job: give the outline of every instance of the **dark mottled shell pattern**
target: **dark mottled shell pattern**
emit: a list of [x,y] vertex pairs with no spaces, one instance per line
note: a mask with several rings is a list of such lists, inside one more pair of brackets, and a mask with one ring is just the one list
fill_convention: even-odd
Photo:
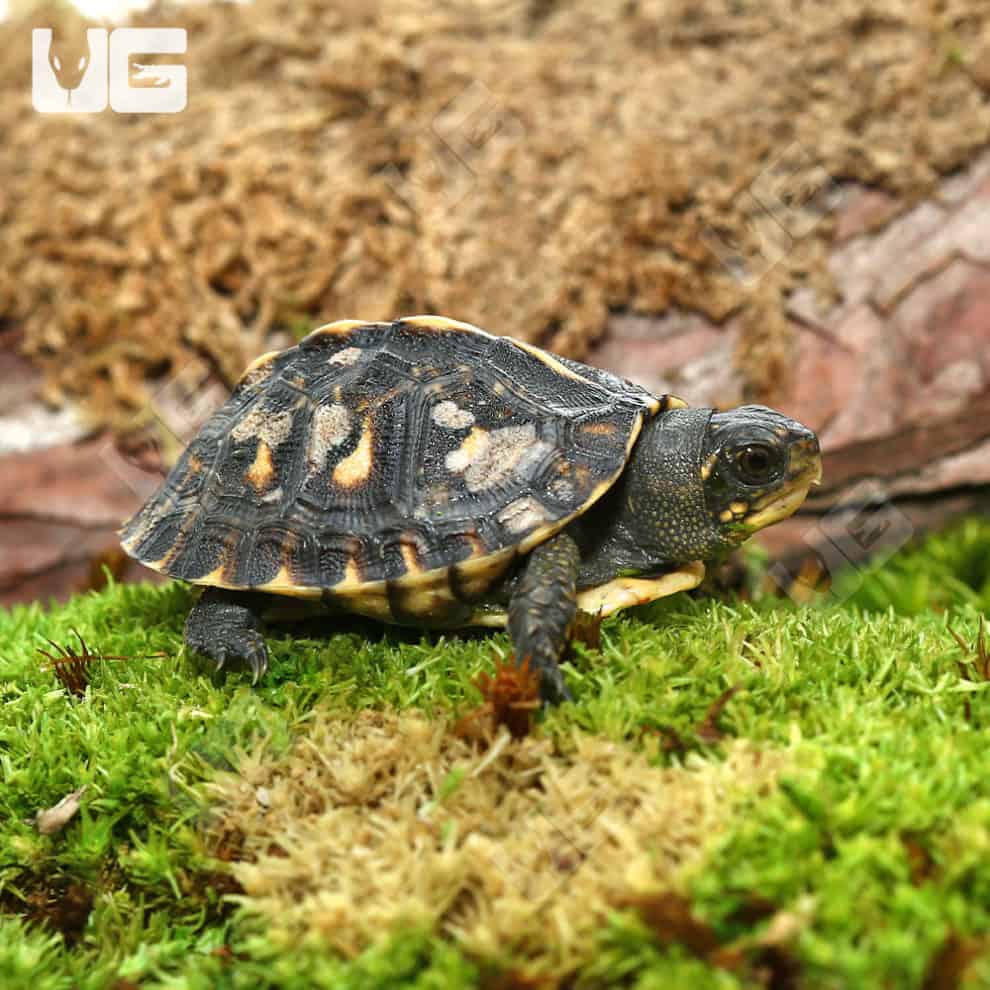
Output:
[[644,419],[661,410],[664,400],[612,375],[441,317],[414,317],[390,323],[339,322],[316,330],[295,347],[257,359],[224,405],[207,421],[157,492],[123,528],[122,544],[136,559],[169,576],[200,584],[342,600],[349,609],[393,621],[419,621],[477,599],[510,568],[513,559],[551,536],[603,494],[621,472]]

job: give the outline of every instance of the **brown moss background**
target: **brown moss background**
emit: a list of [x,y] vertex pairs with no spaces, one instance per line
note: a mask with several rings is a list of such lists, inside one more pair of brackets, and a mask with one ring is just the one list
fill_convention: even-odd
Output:
[[760,253],[750,187],[783,153],[799,209],[803,190],[856,180],[895,191],[907,206],[990,139],[990,22],[982,0],[881,0],[875,3],[778,0],[645,0],[603,5],[599,0],[382,0],[365,3],[258,0],[249,6],[157,7],[134,22],[188,28],[189,107],[177,115],[41,115],[30,108],[30,26],[54,26],[66,38],[85,28],[73,15],[44,6],[0,25],[5,60],[0,71],[0,320],[23,328],[26,353],[44,369],[47,398],[81,397],[98,423],[131,421],[144,402],[147,384],[197,354],[230,383],[253,355],[298,329],[331,319],[440,312],[580,358],[603,332],[611,310],[658,312],[679,305],[719,318],[742,309],[746,329],[737,356],[754,394],[765,393],[787,364],[790,338],[781,303],[797,281],[828,289],[823,260],[832,222],[826,211],[751,290],[715,258],[704,237],[712,231],[744,259]]

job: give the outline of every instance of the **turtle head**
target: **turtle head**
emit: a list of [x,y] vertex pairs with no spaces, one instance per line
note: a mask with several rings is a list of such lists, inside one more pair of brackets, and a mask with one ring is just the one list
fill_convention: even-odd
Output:
[[821,481],[821,458],[817,435],[800,423],[764,406],[748,405],[730,411],[711,415],[703,443],[699,474],[712,523],[720,528],[730,543],[740,543],[758,530],[790,516],[803,503],[811,485]]
[[648,423],[630,461],[626,486],[625,523],[629,536],[653,559],[679,562],[710,559],[740,544],[757,530],[790,516],[803,502],[811,485],[821,479],[821,459],[817,437],[809,428],[765,406],[747,405],[725,412],[699,408],[674,408]]

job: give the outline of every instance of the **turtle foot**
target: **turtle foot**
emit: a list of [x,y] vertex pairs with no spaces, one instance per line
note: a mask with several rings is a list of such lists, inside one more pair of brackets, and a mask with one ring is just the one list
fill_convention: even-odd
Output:
[[261,621],[245,597],[219,589],[208,588],[190,612],[185,625],[185,642],[191,651],[215,661],[215,673],[225,669],[250,669],[255,685],[268,668],[268,652],[264,638],[258,630]]

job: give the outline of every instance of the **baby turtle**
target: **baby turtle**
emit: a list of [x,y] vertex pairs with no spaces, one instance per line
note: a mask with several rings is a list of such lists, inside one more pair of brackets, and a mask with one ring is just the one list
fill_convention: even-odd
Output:
[[226,404],[207,421],[158,490],[122,530],[122,545],[131,556],[163,574],[207,587],[185,622],[185,643],[217,664],[246,663],[258,679],[269,661],[260,621],[277,596],[293,596],[391,623],[433,627],[508,626],[516,657],[540,671],[542,697],[551,702],[569,697],[558,663],[578,608],[603,615],[699,585],[708,561],[796,510],[822,472],[817,438],[809,429],[773,410],[753,404],[725,412],[690,407],[671,395],[658,396],[606,372],[440,316],[418,316],[387,323],[344,321],[323,326],[289,349],[254,360]]

